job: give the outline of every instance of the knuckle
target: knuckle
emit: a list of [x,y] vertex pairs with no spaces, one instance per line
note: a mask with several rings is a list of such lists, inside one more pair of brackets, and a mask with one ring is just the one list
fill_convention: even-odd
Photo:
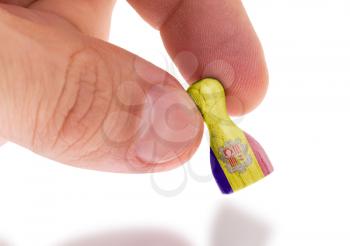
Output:
[[86,48],[73,54],[70,58],[65,74],[65,80],[52,115],[49,120],[44,134],[45,142],[49,141],[48,145],[44,146],[50,154],[57,156],[66,151],[72,152],[78,152],[81,147],[85,145],[94,137],[101,127],[106,117],[111,106],[112,101],[113,83],[111,74],[105,63],[103,57],[95,50],[91,48]]

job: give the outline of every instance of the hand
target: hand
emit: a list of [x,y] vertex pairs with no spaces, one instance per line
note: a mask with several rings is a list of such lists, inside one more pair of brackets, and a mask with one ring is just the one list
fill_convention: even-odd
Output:
[[[114,0],[0,0],[0,136],[54,160],[79,167],[118,172],[144,172],[165,170],[175,167],[188,160],[200,143],[203,129],[203,121],[193,102],[175,78],[134,54],[106,42]],[[144,19],[160,31],[164,43],[169,53],[185,78],[190,83],[205,77],[214,77],[223,82],[226,91],[229,114],[241,115],[250,111],[262,100],[267,88],[267,73],[262,49],[240,0],[223,0],[219,1],[205,0],[129,0],[129,2]]]

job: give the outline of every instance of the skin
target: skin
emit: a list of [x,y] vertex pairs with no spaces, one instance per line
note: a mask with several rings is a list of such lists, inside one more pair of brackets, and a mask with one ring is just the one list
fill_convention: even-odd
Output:
[[[190,158],[200,144],[203,128],[203,121],[193,102],[175,78],[139,57],[107,42],[114,0],[38,0],[0,0],[0,142],[10,141],[25,147],[36,153],[60,162],[78,167],[115,172],[150,172],[167,170],[179,166]],[[264,97],[267,87],[267,71],[261,46],[240,0],[223,0],[219,1],[205,0],[128,0],[132,7],[151,25],[160,31],[165,47],[183,75],[190,84],[204,77],[215,77],[223,83],[227,97],[227,106],[231,115],[242,115],[254,109]]]

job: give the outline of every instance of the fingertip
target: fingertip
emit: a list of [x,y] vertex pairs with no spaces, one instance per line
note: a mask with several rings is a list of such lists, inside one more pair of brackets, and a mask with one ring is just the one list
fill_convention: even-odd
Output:
[[[267,86],[267,69],[263,52],[260,42],[244,8],[241,1],[226,0],[219,3],[215,3],[209,0],[199,2],[197,1],[185,1],[160,29],[163,40],[168,51],[184,77],[188,82],[192,83],[201,79],[210,77],[215,78],[222,82],[226,92],[228,108],[229,113],[233,115],[242,115],[247,113],[254,109],[262,100],[266,92]],[[193,13],[196,13],[195,19]]]
[[193,1],[156,0],[152,1],[142,0],[129,0],[129,2],[144,19],[159,30],[165,46],[184,78],[190,83],[209,77],[215,78],[222,82],[226,92],[228,112],[232,115],[243,115],[251,111],[259,105],[266,93],[268,82],[268,75],[262,47],[243,5],[240,0],[224,0],[216,2],[211,0]]
[[228,114],[235,116],[241,116],[246,114],[254,110],[263,100],[267,92],[268,86],[268,74],[265,62],[261,60],[260,68],[254,71],[249,71],[249,69],[247,73],[242,73],[244,76],[241,81],[237,83],[240,86],[233,86],[226,89],[227,104]]

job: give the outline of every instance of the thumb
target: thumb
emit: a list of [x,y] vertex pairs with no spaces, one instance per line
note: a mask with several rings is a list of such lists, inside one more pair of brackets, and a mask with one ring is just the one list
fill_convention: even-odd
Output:
[[6,139],[28,148],[37,153],[60,162],[84,168],[120,172],[141,172],[165,170],[179,165],[187,160],[198,146],[201,138],[203,126],[200,115],[191,99],[176,80],[167,73],[131,53],[102,41],[88,37],[75,30],[61,19],[43,14],[23,12],[20,17],[0,10],[0,39],[4,40],[0,47],[0,135]]

